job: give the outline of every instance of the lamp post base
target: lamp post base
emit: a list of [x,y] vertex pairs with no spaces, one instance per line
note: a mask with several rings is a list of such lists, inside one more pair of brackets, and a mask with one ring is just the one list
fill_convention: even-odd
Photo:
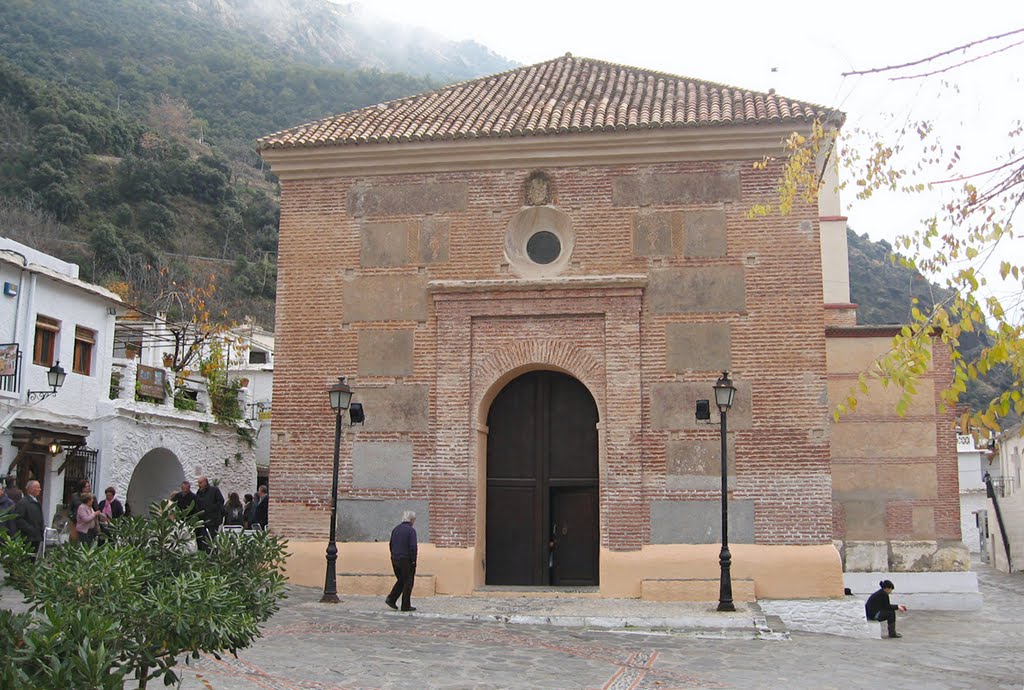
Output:
[[336,594],[324,594],[320,600],[320,603],[324,603],[337,604],[342,602]]

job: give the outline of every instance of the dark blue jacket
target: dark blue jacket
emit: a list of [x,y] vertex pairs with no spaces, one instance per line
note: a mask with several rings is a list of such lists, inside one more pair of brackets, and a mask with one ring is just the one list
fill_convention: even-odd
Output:
[[390,541],[390,550],[392,559],[397,560],[407,558],[414,562],[417,560],[417,538],[415,528],[408,522],[402,522],[392,530]]
[[11,536],[17,535],[16,518],[14,511],[16,503],[5,493],[0,499],[0,515],[9,514],[9,518],[5,521],[0,521],[0,531],[5,531]]

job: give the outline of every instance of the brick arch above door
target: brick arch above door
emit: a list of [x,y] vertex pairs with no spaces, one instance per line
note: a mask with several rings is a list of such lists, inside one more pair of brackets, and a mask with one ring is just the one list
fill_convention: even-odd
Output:
[[508,382],[530,371],[539,370],[550,370],[565,373],[581,381],[595,399],[600,417],[603,404],[605,387],[604,380],[604,363],[594,356],[570,342],[563,340],[534,338],[510,343],[489,354],[483,362],[474,368],[472,375],[474,396],[472,404],[480,420],[486,419],[488,409],[494,398]]

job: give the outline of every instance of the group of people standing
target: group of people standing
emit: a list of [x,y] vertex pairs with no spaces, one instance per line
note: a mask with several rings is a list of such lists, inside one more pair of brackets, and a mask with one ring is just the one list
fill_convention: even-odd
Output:
[[103,527],[124,516],[126,512],[124,506],[116,496],[116,489],[112,486],[107,487],[104,492],[105,498],[97,502],[89,480],[82,480],[76,492],[72,495],[68,505],[68,519],[71,524],[70,539],[82,544],[90,544],[95,542],[99,536]]
[[255,496],[248,494],[244,505],[236,492],[230,492],[226,502],[219,487],[210,484],[208,477],[200,476],[197,480],[198,488],[196,492],[192,492],[191,483],[187,481],[182,482],[180,490],[171,495],[171,499],[180,515],[196,514],[201,518],[203,525],[196,530],[197,547],[205,552],[209,550],[210,541],[223,526],[237,526],[246,529],[265,529],[268,521],[268,488],[264,485],[260,485]]

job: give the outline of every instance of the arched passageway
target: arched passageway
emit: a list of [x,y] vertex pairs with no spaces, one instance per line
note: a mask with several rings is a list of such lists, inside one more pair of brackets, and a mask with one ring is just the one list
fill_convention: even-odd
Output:
[[164,448],[159,448],[148,451],[140,460],[133,471],[127,493],[127,500],[133,515],[148,515],[151,504],[160,500],[167,499],[173,491],[177,491],[185,478],[184,471],[175,454]]

